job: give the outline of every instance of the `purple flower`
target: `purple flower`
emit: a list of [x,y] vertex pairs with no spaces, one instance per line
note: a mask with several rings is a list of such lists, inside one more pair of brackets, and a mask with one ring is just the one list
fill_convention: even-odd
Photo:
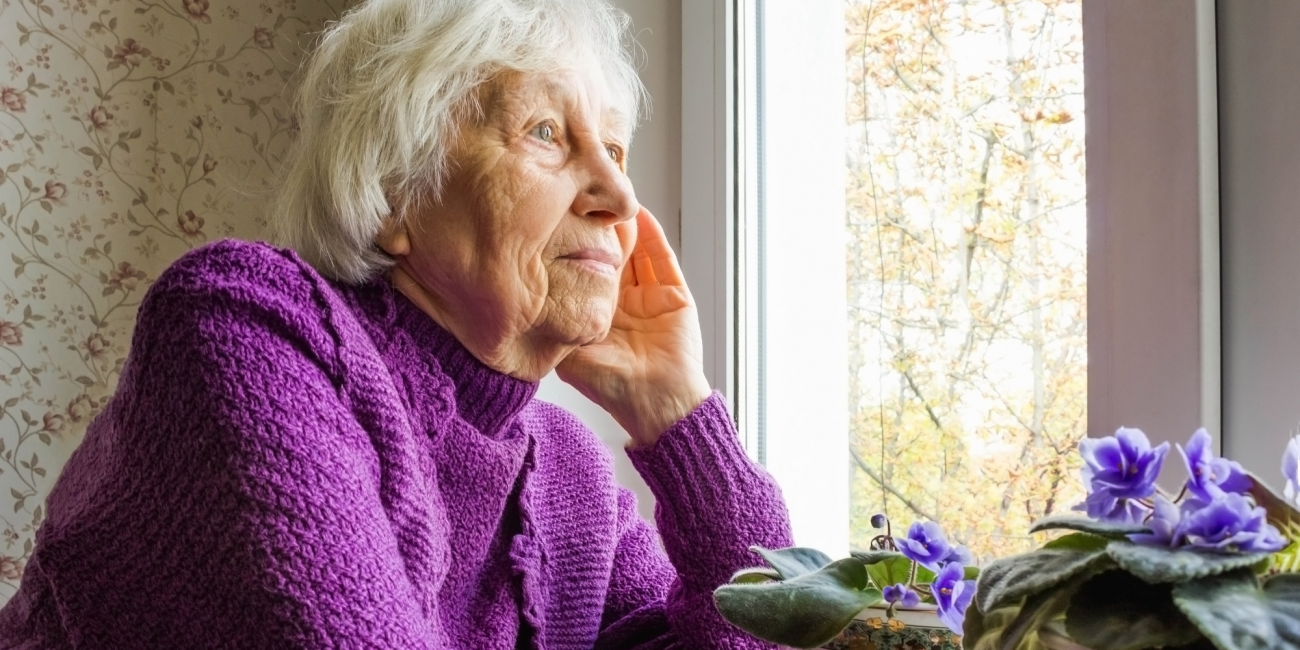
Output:
[[883,596],[886,602],[893,604],[900,604],[905,607],[914,607],[919,604],[920,600],[919,594],[902,583],[885,587],[883,591]]
[[973,556],[969,550],[965,545],[957,544],[952,546],[950,550],[946,556],[939,561],[942,566],[952,562],[960,563],[964,566],[974,564]]
[[1287,543],[1273,526],[1267,523],[1267,514],[1264,508],[1256,506],[1253,501],[1239,494],[1225,493],[1206,504],[1190,500],[1184,504],[1184,511],[1174,535],[1182,538],[1185,545],[1201,549],[1233,553],[1275,552],[1285,547]]
[[1284,492],[1287,499],[1295,502],[1297,496],[1300,492],[1300,437],[1290,439],[1285,451],[1282,466],[1282,472],[1287,481]]
[[949,563],[940,570],[932,583],[932,590],[938,609],[938,617],[957,635],[963,634],[964,617],[974,595],[976,583],[972,580],[964,580],[964,567],[957,563]]
[[1155,482],[1169,448],[1167,442],[1153,449],[1144,433],[1137,429],[1119,428],[1114,436],[1080,441],[1080,451],[1085,463],[1081,471],[1082,477],[1088,488],[1088,498],[1075,510],[1085,510],[1090,517],[1107,521],[1140,521],[1144,512],[1131,500],[1149,497],[1155,492]]
[[1145,522],[1152,532],[1150,533],[1132,534],[1128,536],[1130,540],[1138,544],[1150,546],[1166,546],[1172,548],[1179,546],[1182,542],[1181,535],[1178,530],[1183,514],[1179,507],[1160,494],[1155,499],[1153,516]]
[[894,539],[901,553],[908,558],[936,572],[940,569],[943,561],[950,553],[951,548],[944,535],[940,526],[936,522],[913,522],[907,533],[906,537]]
[[1075,506],[1073,510],[1086,512],[1090,518],[1102,521],[1106,521],[1139,524],[1150,514],[1150,510],[1138,500],[1122,499],[1117,499],[1105,491],[1097,491],[1089,494],[1083,503]]
[[1186,486],[1191,495],[1203,502],[1211,502],[1220,494],[1226,492],[1242,494],[1248,491],[1253,485],[1243,469],[1237,462],[1215,456],[1211,446],[1211,437],[1203,427],[1193,434],[1186,449],[1179,445],[1179,451],[1184,457],[1189,475]]

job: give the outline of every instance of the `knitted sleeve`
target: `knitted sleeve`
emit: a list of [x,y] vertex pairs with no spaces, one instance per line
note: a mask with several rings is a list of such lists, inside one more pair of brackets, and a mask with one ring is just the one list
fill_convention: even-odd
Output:
[[737,570],[758,564],[760,559],[747,549],[754,544],[776,549],[793,545],[788,517],[779,489],[771,477],[744,454],[721,394],[715,393],[692,413],[665,432],[653,447],[628,450],[630,459],[655,495],[658,533],[638,517],[631,494],[620,499],[621,535],[600,644],[601,648],[705,648],[754,649],[775,647],[748,636],[719,617],[711,593]]
[[88,648],[437,648],[403,566],[392,526],[384,514],[375,451],[338,392],[337,344],[325,318],[319,282],[286,255],[264,248],[262,253],[212,248],[181,260],[159,279],[141,307],[135,339],[119,393],[71,462],[97,466],[77,473],[81,485],[67,485],[57,515],[52,495],[50,543],[42,548],[45,570],[64,586],[60,610],[70,633]]

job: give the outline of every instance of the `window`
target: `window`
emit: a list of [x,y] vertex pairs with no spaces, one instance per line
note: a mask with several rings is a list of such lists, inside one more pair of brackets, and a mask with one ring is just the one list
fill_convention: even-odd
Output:
[[[847,286],[845,261],[847,84],[849,78],[845,0],[762,0],[765,43],[763,165],[766,252],[745,247],[757,229],[754,92],[752,40],[757,40],[757,0],[707,0],[682,3],[682,165],[681,260],[701,311],[708,377],[731,398],[745,443],[757,457],[761,432],[766,464],[784,488],[798,543],[836,554],[849,547],[848,478],[860,474],[848,454]],[[1221,362],[1234,360],[1222,330],[1221,298],[1241,299],[1220,291],[1218,102],[1235,100],[1231,83],[1221,95],[1215,61],[1226,55],[1216,37],[1216,2],[1136,3],[1080,0],[1050,4],[1064,11],[1076,5],[1082,15],[1086,62],[1087,180],[1087,433],[1107,436],[1119,425],[1140,426],[1155,442],[1182,441],[1200,425],[1219,440],[1223,387],[1256,376]],[[1273,461],[1252,462],[1240,452],[1284,430],[1239,426],[1228,432],[1231,450],[1262,476],[1275,476]],[[765,382],[745,380],[755,364],[752,311],[758,298],[764,301]],[[835,309],[833,292],[816,301],[801,288],[823,289],[838,284],[843,304]],[[765,252],[765,292],[756,291],[754,253]],[[936,3],[877,0],[876,8],[911,9]],[[1167,463],[1164,484],[1177,487],[1180,463]],[[779,221],[784,200],[806,224]],[[1042,6],[1041,0],[1009,0],[1011,8]],[[765,405],[765,427],[756,426],[757,404]],[[1073,112],[1069,127],[1081,130],[1084,116]],[[842,200],[838,214],[824,209],[835,196]],[[782,254],[792,243],[804,247],[800,255]],[[945,5],[978,8],[984,0]],[[953,488],[936,498],[961,498]],[[846,342],[836,358],[833,341]],[[804,151],[792,157],[791,141]],[[1225,221],[1246,216],[1224,214]]]
[[902,526],[922,517],[935,520],[982,559],[1027,549],[1029,522],[1079,502],[1077,443],[1087,432],[1086,240],[1081,3],[1044,0],[854,0],[810,3],[797,0],[752,0],[738,4],[737,139],[738,384],[740,416],[754,453],[783,482],[800,543],[828,548],[865,547],[873,532],[867,520],[880,511]]

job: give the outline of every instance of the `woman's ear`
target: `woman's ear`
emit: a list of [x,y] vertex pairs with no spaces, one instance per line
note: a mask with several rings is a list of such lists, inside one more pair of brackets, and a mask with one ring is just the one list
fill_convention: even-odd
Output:
[[375,243],[390,256],[395,258],[405,256],[410,253],[410,240],[403,220],[395,216],[389,216],[383,220],[383,224],[380,231],[376,236]]

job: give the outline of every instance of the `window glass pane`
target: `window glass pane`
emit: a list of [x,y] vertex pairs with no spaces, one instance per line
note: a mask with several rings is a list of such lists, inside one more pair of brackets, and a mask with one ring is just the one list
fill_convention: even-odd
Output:
[[1076,447],[1086,428],[1086,249],[1081,4],[1076,0],[850,0],[846,3],[847,201],[850,444],[852,465],[850,543],[864,549],[873,535],[870,515],[885,511],[896,526],[931,517],[982,560],[1027,549],[1032,541],[1024,534],[1033,519],[1068,509],[1081,500]]

